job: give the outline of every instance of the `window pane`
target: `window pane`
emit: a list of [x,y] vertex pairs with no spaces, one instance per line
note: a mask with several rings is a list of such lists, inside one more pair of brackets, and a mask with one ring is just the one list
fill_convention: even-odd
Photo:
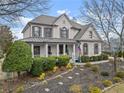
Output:
[[36,37],[42,36],[41,28],[37,26],[33,26],[32,28],[33,32],[33,36]]
[[34,46],[34,55],[37,55],[35,56],[40,55],[40,46]]
[[45,37],[52,37],[52,28],[44,28],[44,31]]
[[88,55],[88,44],[86,43],[84,43],[83,47],[83,51],[84,55]]
[[68,29],[65,27],[64,27],[60,29],[60,34],[61,38],[68,38]]
[[98,52],[98,44],[94,44],[94,54],[98,54],[99,50]]

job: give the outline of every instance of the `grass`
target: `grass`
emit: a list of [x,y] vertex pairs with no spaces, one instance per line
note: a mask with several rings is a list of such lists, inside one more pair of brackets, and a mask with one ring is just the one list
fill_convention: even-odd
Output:
[[124,93],[124,84],[120,84],[107,91],[104,93]]

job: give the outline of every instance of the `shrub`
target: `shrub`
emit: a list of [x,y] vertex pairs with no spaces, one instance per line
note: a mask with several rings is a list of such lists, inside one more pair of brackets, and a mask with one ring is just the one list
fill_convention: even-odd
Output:
[[117,77],[124,78],[124,71],[119,71],[121,72],[117,72],[116,75]]
[[81,62],[89,62],[90,61],[90,57],[86,56],[81,56]]
[[71,85],[69,89],[70,92],[77,93],[82,93],[82,90],[81,85],[77,84],[73,84],[75,85]]
[[56,63],[55,60],[56,60],[55,57],[37,57],[33,59],[33,63],[31,71],[31,74],[35,76],[39,76],[41,73],[42,72],[50,70],[54,70],[52,69],[54,68]]
[[45,73],[41,73],[40,78],[39,76],[39,80],[44,80],[46,75]]
[[102,60],[108,60],[108,55],[106,54],[101,54]]
[[90,61],[98,61],[98,60],[97,56],[91,56],[90,59]]
[[104,71],[100,73],[102,74],[100,75],[105,76],[109,76],[109,72],[106,72]]
[[108,80],[103,80],[102,82],[104,86],[104,87],[108,87],[112,85],[112,81]]
[[86,67],[91,67],[93,65],[89,62],[88,62],[83,66]]
[[24,91],[24,86],[20,85],[22,86],[20,86],[16,89],[16,93],[23,93]]
[[59,56],[61,57],[57,57],[57,59],[56,66],[62,67],[60,66],[66,66],[69,62],[70,59],[69,56]]
[[54,61],[56,61],[55,57],[46,57],[48,58],[43,58],[45,59],[43,63],[43,71],[46,71],[53,70],[54,66],[55,68],[56,62]]
[[96,74],[99,70],[99,66],[95,65],[91,67],[91,71],[95,72]]
[[33,76],[38,76],[42,73],[40,72],[43,72],[43,63],[45,59],[44,58],[36,57],[37,58],[33,58],[33,63],[31,71],[30,71]]
[[59,69],[58,68],[56,65],[53,69],[53,72],[55,72]]
[[118,83],[122,81],[123,80],[119,77],[114,77],[113,80],[115,83]]
[[73,67],[71,63],[68,63],[66,67],[68,69],[72,69]]
[[2,69],[4,70],[2,71],[9,72],[18,72],[18,76],[19,76],[21,71],[29,71],[31,69],[32,63],[32,57],[31,50],[30,46],[26,43],[22,41],[15,41],[9,49],[7,53],[6,57],[3,63]]
[[93,86],[89,88],[89,93],[102,93],[102,90],[100,88]]

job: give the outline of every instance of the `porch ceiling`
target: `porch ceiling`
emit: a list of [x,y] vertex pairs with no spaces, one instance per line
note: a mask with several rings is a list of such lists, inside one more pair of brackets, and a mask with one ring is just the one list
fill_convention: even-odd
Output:
[[43,42],[47,42],[50,43],[48,42],[53,43],[76,43],[76,41],[72,39],[68,39],[58,38],[49,38],[35,37],[31,37],[27,38],[21,39],[21,41],[30,42],[38,43]]

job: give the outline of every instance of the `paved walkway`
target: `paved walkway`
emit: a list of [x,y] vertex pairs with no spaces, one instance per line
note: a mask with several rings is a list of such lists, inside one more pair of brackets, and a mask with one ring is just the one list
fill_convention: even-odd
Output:
[[[100,64],[109,62],[109,60],[101,60],[103,61],[99,61],[91,62],[91,64]],[[87,63],[75,63],[75,65],[85,65]]]

